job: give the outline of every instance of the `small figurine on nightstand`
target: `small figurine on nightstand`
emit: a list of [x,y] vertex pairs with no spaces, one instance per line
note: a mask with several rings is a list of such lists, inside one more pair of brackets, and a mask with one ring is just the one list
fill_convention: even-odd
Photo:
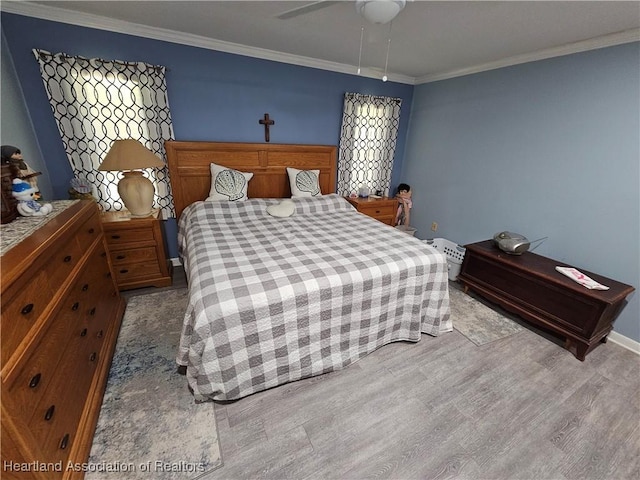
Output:
[[18,202],[17,209],[20,214],[25,217],[32,216],[44,216],[50,213],[53,209],[52,205],[48,203],[41,205],[35,200],[36,190],[30,184],[23,180],[17,178],[13,180],[12,195]]
[[396,213],[395,224],[396,226],[401,225],[409,226],[410,216],[410,210],[412,207],[412,202],[411,197],[412,193],[409,185],[405,183],[401,183],[398,187],[396,196],[398,199],[399,205]]

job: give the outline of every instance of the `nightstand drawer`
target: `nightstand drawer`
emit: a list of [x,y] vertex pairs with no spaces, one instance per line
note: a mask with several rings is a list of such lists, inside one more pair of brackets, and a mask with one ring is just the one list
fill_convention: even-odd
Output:
[[369,216],[389,225],[392,225],[396,215],[396,208],[395,204],[391,204],[387,203],[380,205],[376,205],[375,203],[370,205],[361,205],[358,209],[359,212]]
[[125,284],[128,282],[141,278],[156,277],[160,276],[160,268],[158,262],[152,262],[148,263],[142,263],[130,264],[114,267],[116,274],[116,280],[118,284]]
[[157,262],[157,255],[155,247],[142,247],[144,248],[139,248],[123,250],[117,250],[110,253],[111,261],[114,266],[134,263]]
[[123,246],[127,244],[144,242],[153,244],[155,242],[153,230],[146,228],[139,228],[121,229],[114,231],[110,228],[105,228],[105,236],[110,247],[114,247]]
[[395,204],[393,204],[386,202],[382,204],[376,204],[375,202],[370,204],[360,205],[358,207],[358,211],[364,214],[372,217],[377,219],[384,218],[394,217],[396,212]]
[[371,217],[385,224],[392,226],[394,225],[395,217],[395,215],[388,215],[386,216],[375,216]]
[[361,213],[371,217],[383,223],[390,225],[394,225],[395,218],[398,205],[398,201],[394,198],[352,198],[350,197],[346,199]]

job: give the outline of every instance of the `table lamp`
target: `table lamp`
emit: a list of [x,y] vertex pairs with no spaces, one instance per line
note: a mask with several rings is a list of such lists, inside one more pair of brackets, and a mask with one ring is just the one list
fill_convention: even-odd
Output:
[[141,169],[150,168],[160,168],[166,166],[162,160],[138,141],[133,139],[115,140],[98,170],[103,171],[122,171],[123,175],[118,184],[118,192],[126,208],[130,213],[132,217],[145,217],[150,215],[153,207],[154,187],[151,181],[143,175]]

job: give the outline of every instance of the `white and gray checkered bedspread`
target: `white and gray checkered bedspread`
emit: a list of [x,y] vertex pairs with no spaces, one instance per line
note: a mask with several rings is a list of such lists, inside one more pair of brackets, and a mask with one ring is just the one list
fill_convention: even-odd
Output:
[[186,269],[190,292],[177,359],[178,364],[187,367],[187,378],[197,400],[232,400],[288,382],[342,368],[383,345],[399,340],[420,341],[421,332],[433,335],[453,330],[449,314],[448,278],[446,257],[420,240],[356,212],[350,204],[336,194],[320,197],[295,199],[296,211],[292,217],[278,218],[266,214],[266,206],[280,202],[276,199],[253,199],[242,202],[197,202],[186,209],[179,220],[179,248]]

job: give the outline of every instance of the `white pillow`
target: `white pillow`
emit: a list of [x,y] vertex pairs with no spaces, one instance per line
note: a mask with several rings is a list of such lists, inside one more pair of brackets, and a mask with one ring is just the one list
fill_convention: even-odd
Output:
[[248,184],[249,180],[253,177],[253,173],[242,172],[212,163],[210,164],[211,178],[211,185],[208,201],[213,200],[243,201],[248,199],[247,192]]
[[286,199],[278,204],[268,206],[266,210],[268,214],[277,217],[288,217],[294,214],[295,209],[295,205],[293,201],[289,199]]
[[290,186],[292,197],[307,197],[320,196],[321,194],[319,183],[319,170],[299,170],[291,167],[287,167],[287,172],[289,176]]

